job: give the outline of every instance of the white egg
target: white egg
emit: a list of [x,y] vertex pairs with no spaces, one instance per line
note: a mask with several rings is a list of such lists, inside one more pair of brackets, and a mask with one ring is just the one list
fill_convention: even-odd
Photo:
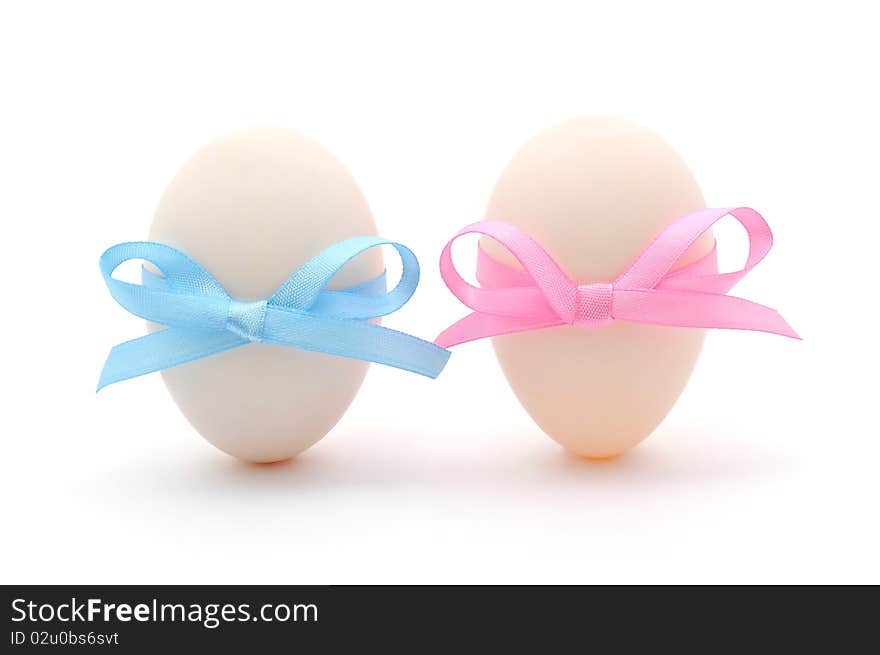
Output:
[[[704,207],[702,194],[690,171],[676,153],[652,132],[617,118],[584,117],[563,122],[535,136],[517,153],[499,178],[488,206],[486,218],[510,222],[533,236],[556,260],[565,272],[579,283],[610,282],[622,272],[661,228],[688,212]],[[547,434],[572,452],[595,459],[618,455],[647,437],[667,415],[685,386],[701,350],[705,330],[664,327],[616,321],[595,331],[566,326],[493,338],[493,344],[503,372],[523,407]],[[710,252],[713,238],[709,232],[701,237],[681,260],[680,266]],[[495,242],[484,237],[483,245],[494,258],[515,265],[515,260]]]
[[[261,300],[269,297],[286,278],[320,250],[346,237],[377,234],[367,202],[347,169],[316,141],[282,128],[256,128],[222,137],[199,149],[175,176],[161,198],[150,232],[150,239],[176,247],[197,260],[238,300]],[[340,419],[358,391],[369,365],[362,361],[269,344],[250,344],[166,370],[162,372],[168,390],[187,419],[211,444],[236,457],[257,463],[290,459],[322,438]],[[381,252],[374,248],[349,263],[333,280],[329,288],[343,288],[371,279],[383,271]]]

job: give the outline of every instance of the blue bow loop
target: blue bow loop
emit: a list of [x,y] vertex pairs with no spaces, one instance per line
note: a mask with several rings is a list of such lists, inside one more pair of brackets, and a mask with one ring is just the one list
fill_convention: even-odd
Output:
[[[168,245],[150,242],[129,242],[110,247],[100,258],[100,267],[111,296],[129,312],[167,328],[112,348],[100,377],[98,389],[113,383],[178,365],[253,342],[271,343],[385,364],[434,378],[440,373],[449,357],[449,351],[415,337],[365,321],[396,311],[410,299],[419,282],[419,265],[414,253],[402,244],[367,236],[343,240],[320,252],[289,277],[268,300],[246,301],[231,298],[219,282],[196,261]],[[326,290],[326,285],[347,262],[368,249],[383,245],[393,245],[402,260],[401,281],[390,291],[386,291],[385,273],[364,283],[339,291]],[[134,259],[150,262],[160,271],[160,276],[144,269],[142,284],[132,284],[112,277],[122,263]]]
[[[419,263],[413,252],[401,244],[372,237],[352,237],[336,243],[317,254],[284,282],[270,299],[270,303],[312,311],[317,314],[332,315],[340,318],[363,319],[374,318],[390,314],[405,305],[414,293],[419,281]],[[399,282],[393,290],[380,294],[361,293],[357,288],[340,291],[328,291],[323,288],[346,263],[363,252],[379,245],[389,245],[394,247],[401,258],[402,272]]]

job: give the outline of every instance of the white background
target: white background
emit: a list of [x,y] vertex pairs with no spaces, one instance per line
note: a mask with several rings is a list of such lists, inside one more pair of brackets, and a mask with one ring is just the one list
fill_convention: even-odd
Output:
[[[2,364],[2,582],[215,583],[472,582],[880,582],[878,514],[877,342],[878,162],[878,20],[868,3],[763,2],[441,3],[237,3],[7,2],[0,8],[0,172]],[[798,342],[752,333],[714,331],[685,394],[656,433],[627,455],[602,465],[567,456],[534,426],[506,385],[487,341],[460,347],[437,382],[374,366],[348,414],[324,440],[292,463],[263,467],[241,464],[210,447],[185,423],[156,374],[93,393],[101,363],[111,345],[141,333],[143,326],[109,299],[96,264],[108,244],[145,237],[159,195],[178,167],[201,144],[229,130],[264,122],[292,127],[320,140],[350,168],[367,197],[382,233],[412,246],[426,269],[415,300],[385,324],[430,338],[463,312],[435,274],[439,249],[456,228],[481,216],[496,177],[525,139],[556,121],[580,114],[621,114],[660,132],[692,167],[710,205],[750,204],[768,217],[778,240],[771,255],[737,289],[738,294],[778,307],[806,339]]]

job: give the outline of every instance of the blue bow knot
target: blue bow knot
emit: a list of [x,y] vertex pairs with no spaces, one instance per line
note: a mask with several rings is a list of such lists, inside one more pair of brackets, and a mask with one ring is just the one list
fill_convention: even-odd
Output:
[[268,301],[238,301],[233,299],[230,303],[226,323],[226,329],[252,342],[263,342],[265,318]]
[[[419,265],[414,253],[401,244],[368,236],[345,239],[321,251],[287,279],[269,299],[256,301],[233,300],[215,278],[193,259],[168,245],[150,242],[123,243],[109,248],[100,259],[100,268],[112,297],[132,314],[167,327],[151,334],[114,346],[101,373],[98,390],[110,384],[178,365],[250,343],[271,343],[385,364],[434,378],[441,372],[450,354],[448,350],[417,338],[367,321],[398,310],[410,299],[419,282]],[[339,291],[326,290],[326,285],[349,260],[368,249],[383,245],[394,246],[402,261],[401,281],[388,292],[384,274],[357,286]],[[161,271],[159,276],[144,270],[142,285],[117,280],[112,274],[123,262],[137,258],[151,263]]]

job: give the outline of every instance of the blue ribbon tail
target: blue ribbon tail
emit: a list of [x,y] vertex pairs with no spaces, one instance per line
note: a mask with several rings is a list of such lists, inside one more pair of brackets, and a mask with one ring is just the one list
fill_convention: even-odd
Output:
[[249,341],[231,332],[182,328],[167,328],[157,332],[119,344],[113,347],[105,363],[98,382],[97,391],[108,385],[185,363],[249,343]]
[[329,354],[358,359],[395,367],[435,379],[443,369],[450,356],[450,351],[408,334],[363,321],[302,313],[269,306],[266,313],[264,341]]

